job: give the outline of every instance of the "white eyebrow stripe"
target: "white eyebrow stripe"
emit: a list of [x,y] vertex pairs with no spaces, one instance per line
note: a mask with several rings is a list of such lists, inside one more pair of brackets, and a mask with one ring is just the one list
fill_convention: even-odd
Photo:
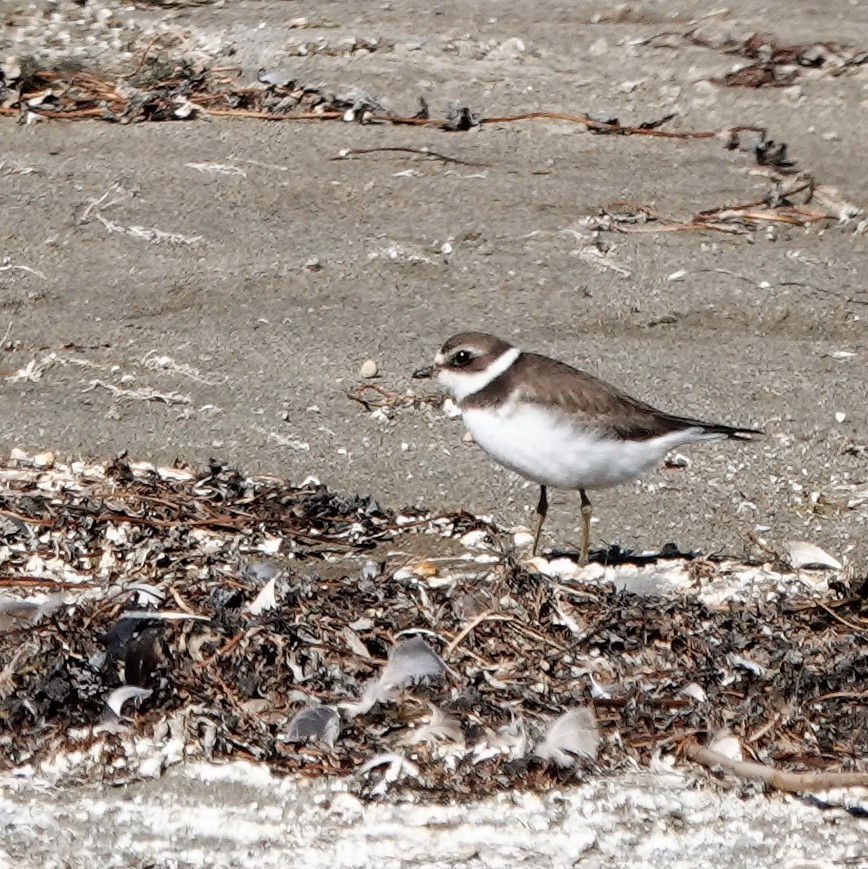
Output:
[[466,372],[459,370],[441,369],[438,376],[438,380],[452,395],[455,401],[459,402],[483,389],[512,366],[521,354],[521,350],[514,347],[507,350],[498,357],[484,371],[473,373]]

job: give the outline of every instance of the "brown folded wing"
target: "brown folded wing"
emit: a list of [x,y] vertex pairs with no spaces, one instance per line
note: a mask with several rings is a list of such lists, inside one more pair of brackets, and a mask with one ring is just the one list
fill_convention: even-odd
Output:
[[668,414],[634,398],[615,387],[591,375],[560,362],[538,354],[523,352],[510,368],[480,391],[466,398],[462,407],[485,407],[516,399],[556,407],[592,428],[603,429],[612,437],[635,440],[646,440],[689,428],[699,428],[711,435],[718,434],[724,437],[744,438],[757,432]]

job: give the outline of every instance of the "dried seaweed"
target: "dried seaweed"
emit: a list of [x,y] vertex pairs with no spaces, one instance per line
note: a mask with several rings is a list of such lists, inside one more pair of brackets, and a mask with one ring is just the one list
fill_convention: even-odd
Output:
[[749,144],[748,149],[754,151],[758,165],[770,167],[765,171],[770,182],[769,190],[761,199],[704,209],[687,218],[671,217],[643,204],[626,201],[614,202],[603,208],[599,214],[585,219],[583,223],[594,230],[632,233],[686,231],[709,231],[744,235],[763,227],[781,226],[803,227],[822,222],[846,222],[860,212],[859,208],[842,197],[837,190],[817,183],[809,173],[787,172],[791,165],[786,158],[786,145],[759,139]]
[[[150,54],[150,45],[135,70],[120,79],[78,69],[29,69],[27,64],[17,80],[0,83],[0,114],[16,115],[22,124],[47,119],[97,119],[117,123],[177,121],[211,117],[226,117],[278,121],[339,121],[378,125],[419,126],[457,132],[485,126],[540,120],[577,124],[596,135],[634,136],[681,141],[724,141],[725,147],[750,154],[756,164],[774,173],[775,186],[763,201],[703,210],[688,219],[664,218],[647,208],[629,222],[655,223],[631,231],[709,230],[739,235],[771,223],[800,226],[827,219],[849,220],[861,211],[835,191],[828,201],[818,194],[825,190],[806,173],[799,173],[785,143],[771,139],[763,127],[741,125],[721,130],[675,130],[663,128],[675,117],[671,114],[629,126],[612,116],[543,111],[483,117],[464,105],[450,105],[444,118],[431,117],[427,102],[410,118],[388,111],[377,97],[352,92],[342,96],[299,83],[290,73],[261,71],[255,84],[242,87],[225,69],[197,67],[184,61],[173,64]],[[730,74],[725,83],[752,86],[789,83],[789,66],[776,65],[791,57],[813,58],[807,46],[760,51],[763,61]],[[489,164],[448,156],[429,149],[403,145],[342,150],[333,160],[378,153],[410,154],[448,164],[484,166]],[[110,232],[121,232],[154,242],[192,244],[201,241],[147,227],[121,227],[96,214]],[[136,399],[185,403],[186,395],[135,394]],[[369,384],[356,390],[353,397],[366,404],[387,404],[363,392],[376,388]],[[599,228],[624,230],[625,219],[605,215]],[[791,205],[792,194],[808,189],[804,204]],[[803,185],[789,185],[782,180],[791,175],[803,180]],[[201,171],[226,168],[202,164],[190,164]],[[118,389],[95,379],[90,386]]]
[[[480,126],[531,120],[554,120],[582,125],[596,134],[647,136],[677,140],[701,140],[717,138],[719,131],[676,131],[659,129],[675,117],[670,115],[632,126],[622,125],[617,118],[601,117],[592,113],[576,114],[540,111],[502,116],[483,117],[465,105],[451,104],[443,118],[431,117],[427,103],[421,99],[421,110],[409,118],[387,111],[376,97],[354,93],[340,96],[317,87],[301,85],[289,74],[260,72],[256,84],[242,87],[222,69],[197,67],[185,61],[172,65],[150,54],[150,45],[136,70],[118,81],[99,73],[80,70],[33,69],[12,82],[1,82],[3,98],[0,108],[0,115],[14,115],[24,124],[48,118],[95,119],[120,123],[187,120],[203,117],[229,117],[268,120],[337,120],[348,122],[434,127],[451,132],[465,132]],[[738,127],[764,135],[763,129],[755,127]]]
[[[645,596],[627,591],[615,568],[558,580],[528,570],[506,551],[468,549],[499,533],[472,516],[395,515],[369,497],[340,496],[313,482],[298,487],[270,477],[253,479],[215,462],[206,471],[134,465],[121,458],[106,466],[35,468],[24,462],[0,462],[0,515],[13,519],[0,545],[0,582],[24,601],[38,589],[65,597],[35,623],[5,625],[0,633],[0,766],[6,769],[75,755],[74,775],[113,782],[151,773],[182,757],[253,758],[279,769],[313,775],[357,774],[359,792],[377,796],[395,782],[433,797],[483,794],[502,787],[549,788],[596,767],[609,770],[702,740],[725,725],[762,762],[790,770],[865,770],[868,746],[865,712],[868,678],[868,611],[860,579],[840,571],[827,594],[794,596],[778,588],[738,604],[712,607],[693,595]],[[671,559],[700,584],[722,579],[744,565]],[[388,683],[363,709],[347,714],[369,686]],[[270,605],[253,612],[249,606],[273,582]],[[154,769],[144,770],[145,745],[157,756]],[[574,764],[568,758],[595,752],[597,760]],[[123,715],[106,724],[106,703]]]
[[712,81],[725,86],[750,88],[783,87],[793,84],[806,69],[823,70],[832,75],[840,75],[846,71],[864,65],[868,60],[868,51],[832,41],[785,44],[771,34],[753,33],[742,39],[726,38],[718,39],[707,36],[697,28],[681,33],[660,33],[636,44],[671,46],[680,42],[696,45],[755,61]]

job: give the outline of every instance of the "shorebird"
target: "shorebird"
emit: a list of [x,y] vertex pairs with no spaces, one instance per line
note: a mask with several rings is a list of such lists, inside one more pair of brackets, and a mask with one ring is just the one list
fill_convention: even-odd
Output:
[[532,551],[535,555],[548,508],[548,487],[580,491],[582,523],[582,563],[588,560],[592,509],[587,491],[606,488],[634,480],[674,448],[689,443],[724,439],[745,440],[762,433],[754,429],[707,422],[664,412],[577,368],[540,354],[524,351],[493,335],[479,332],[464,332],[451,337],[436,354],[433,365],[414,372],[414,377],[435,377],[460,408],[466,428],[480,447],[502,466],[541,486]]

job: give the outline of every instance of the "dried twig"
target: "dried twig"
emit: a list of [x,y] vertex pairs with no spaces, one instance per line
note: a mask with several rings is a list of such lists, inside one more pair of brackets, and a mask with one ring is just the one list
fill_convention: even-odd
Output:
[[159,33],[150,41],[144,50],[136,67],[129,73],[119,76],[121,79],[126,80],[133,78],[144,66],[151,50],[158,42],[164,41],[168,37],[175,41],[179,38],[177,34]]
[[443,658],[447,659],[463,640],[466,637],[479,625],[487,621],[512,621],[513,617],[508,615],[493,613],[486,611],[477,616],[473,619],[457,634],[453,638],[446,647],[443,653]]
[[485,163],[464,160],[444,155],[426,148],[417,148],[402,146],[385,147],[344,149],[335,157],[331,160],[341,160],[353,156],[358,156],[370,154],[394,152],[412,154],[438,160],[447,163],[480,168],[490,166]]
[[[367,383],[360,383],[348,391],[347,395],[350,399],[359,403],[369,411],[376,408],[389,408],[418,406],[423,404],[438,405],[442,403],[442,396],[427,394],[418,394],[412,391],[403,393],[388,390],[375,384]],[[367,393],[374,393],[374,397],[370,397]]]
[[686,742],[682,749],[688,758],[709,768],[718,767],[740,778],[760,781],[778,790],[794,793],[850,787],[868,787],[868,772],[833,772],[803,773],[782,771],[762,764],[744,761],[735,761],[696,742]]

